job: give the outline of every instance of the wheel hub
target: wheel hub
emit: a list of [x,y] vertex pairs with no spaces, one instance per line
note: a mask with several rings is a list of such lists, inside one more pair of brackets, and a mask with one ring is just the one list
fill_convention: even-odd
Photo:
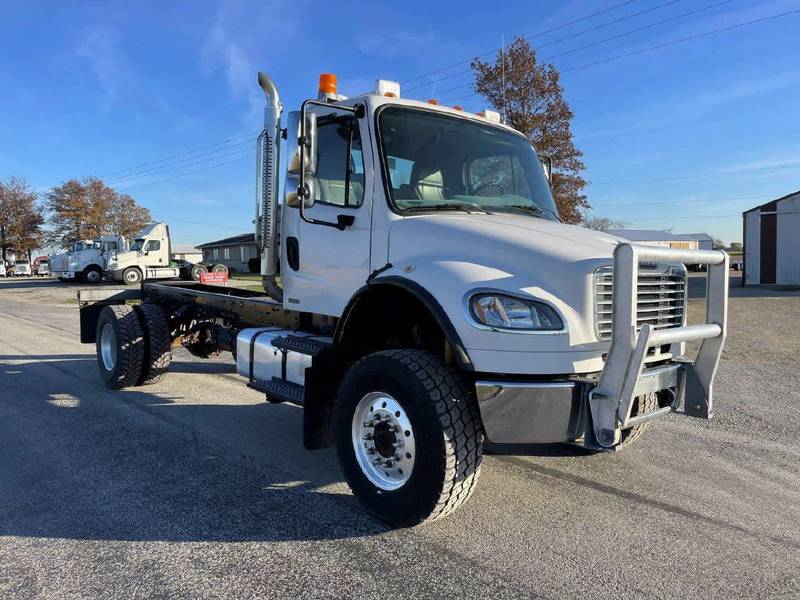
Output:
[[352,431],[352,441],[357,461],[364,475],[378,488],[388,491],[396,490],[403,486],[410,477],[416,457],[415,439],[413,429],[405,410],[400,403],[387,393],[381,392],[371,392],[360,400],[353,414]]
[[117,360],[117,345],[116,334],[113,327],[110,323],[106,323],[102,329],[100,342],[101,348],[101,356],[104,366],[107,371],[111,371],[113,370]]

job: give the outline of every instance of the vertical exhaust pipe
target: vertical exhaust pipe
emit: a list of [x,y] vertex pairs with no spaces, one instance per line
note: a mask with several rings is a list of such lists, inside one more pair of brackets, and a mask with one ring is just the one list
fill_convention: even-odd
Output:
[[266,73],[258,72],[258,82],[266,97],[266,104],[264,116],[264,129],[258,137],[256,187],[256,243],[260,250],[260,269],[264,290],[276,301],[282,301],[282,289],[277,285],[278,265],[278,195],[279,183],[278,172],[280,159],[281,119],[282,107],[276,85]]

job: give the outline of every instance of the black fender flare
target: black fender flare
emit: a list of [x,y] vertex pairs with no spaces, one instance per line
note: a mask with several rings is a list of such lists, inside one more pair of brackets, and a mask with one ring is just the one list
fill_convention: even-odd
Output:
[[341,343],[348,320],[359,301],[371,288],[378,286],[390,286],[399,288],[411,294],[425,306],[443,332],[446,339],[453,351],[454,358],[461,369],[467,371],[474,371],[474,367],[463,343],[458,333],[444,310],[434,296],[420,284],[404,277],[391,275],[374,278],[357,290],[351,298],[338,321],[333,338],[333,345],[335,346]]

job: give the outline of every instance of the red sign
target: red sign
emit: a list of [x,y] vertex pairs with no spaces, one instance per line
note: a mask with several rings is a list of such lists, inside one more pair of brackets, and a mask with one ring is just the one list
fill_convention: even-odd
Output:
[[209,272],[200,272],[200,283],[205,284],[227,285],[228,279],[228,273],[224,272],[217,273]]

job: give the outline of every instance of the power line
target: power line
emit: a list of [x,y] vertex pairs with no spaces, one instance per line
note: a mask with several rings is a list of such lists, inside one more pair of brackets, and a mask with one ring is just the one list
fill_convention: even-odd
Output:
[[614,203],[604,204],[600,201],[602,210],[612,209],[616,207],[626,207],[630,206],[645,207],[653,205],[693,204],[699,204],[745,200],[754,201],[767,201],[770,199],[763,196],[751,196],[747,197],[734,197],[707,199],[674,199],[659,201],[647,201],[620,203]]
[[[564,28],[577,23],[612,11],[616,9],[633,3],[640,0],[627,0],[607,8],[576,19],[547,30],[532,34],[527,38],[544,35]],[[402,85],[413,82],[428,76],[440,73],[469,62],[477,58],[481,58],[497,52],[498,48],[488,52],[452,64],[414,77],[401,82]]]
[[614,185],[634,183],[640,183],[666,181],[680,180],[729,175],[737,175],[747,173],[760,172],[778,170],[791,169],[800,167],[800,161],[780,165],[735,169],[713,172],[702,173],[683,175],[668,176],[653,178],[633,179],[612,181],[590,182],[590,185]]
[[[127,185],[136,180],[147,177],[158,175],[183,168],[190,167],[200,164],[204,164],[218,159],[240,155],[244,152],[253,154],[253,150],[250,146],[250,139],[246,144],[242,144],[200,155],[164,167],[160,167],[137,174],[106,182],[105,183],[109,185]],[[195,160],[195,158],[205,157],[203,160]],[[187,164],[179,164],[182,162]]]
[[[578,37],[587,33],[608,27],[666,7],[680,2],[682,0],[668,0],[668,1],[650,8],[606,22],[547,43],[533,47],[536,50],[568,40]],[[471,73],[472,69],[470,68],[430,81],[408,88],[405,92],[409,92],[419,88],[453,78],[467,73]],[[473,60],[490,55],[502,50],[502,47],[485,53],[468,60],[453,64],[453,66],[464,64]],[[532,34],[523,38],[530,40],[538,34]],[[730,2],[734,0],[726,0],[726,2]]]
[[126,192],[129,190],[153,185],[170,181],[182,177],[210,170],[219,167],[235,163],[250,157],[246,156],[243,156],[238,158],[224,162],[207,166],[201,169],[178,174],[174,176],[153,181],[148,183],[138,184],[117,190],[121,192]]
[[[626,53],[561,70],[560,74],[571,72],[590,67],[608,63],[624,58],[657,50],[667,47],[713,35],[726,32],[747,26],[789,16],[800,13],[800,9],[797,9],[761,18],[711,30],[648,47]],[[446,102],[452,102],[477,95],[476,91],[471,93],[456,97],[447,99]],[[445,92],[460,88],[466,87],[472,83],[458,86]]]
[[203,150],[222,145],[227,144],[245,137],[257,134],[261,130],[253,130],[233,136],[221,141],[193,148],[178,154],[165,157],[146,162],[139,165],[104,174],[99,176],[101,178],[111,177],[123,173],[140,169],[141,168],[183,157]]
[[[722,1],[707,5],[701,8],[696,9],[655,22],[644,25],[633,29],[562,52],[558,54],[551,55],[541,59],[541,63],[549,62],[561,57],[621,38],[672,22],[733,2],[735,0],[722,0]],[[473,81],[464,84],[452,87],[439,93],[441,95],[473,85]],[[444,99],[441,101],[451,101],[454,99]],[[464,98],[470,96],[460,96],[458,99]],[[537,51],[545,46],[538,46]],[[470,71],[465,71],[461,73],[472,72]]]
[[730,26],[719,28],[656,45],[626,53],[563,70],[560,70],[561,74],[615,61],[621,59],[689,41],[737,29],[743,27],[793,15],[800,13],[800,9],[787,11],[766,17],[740,23]]

